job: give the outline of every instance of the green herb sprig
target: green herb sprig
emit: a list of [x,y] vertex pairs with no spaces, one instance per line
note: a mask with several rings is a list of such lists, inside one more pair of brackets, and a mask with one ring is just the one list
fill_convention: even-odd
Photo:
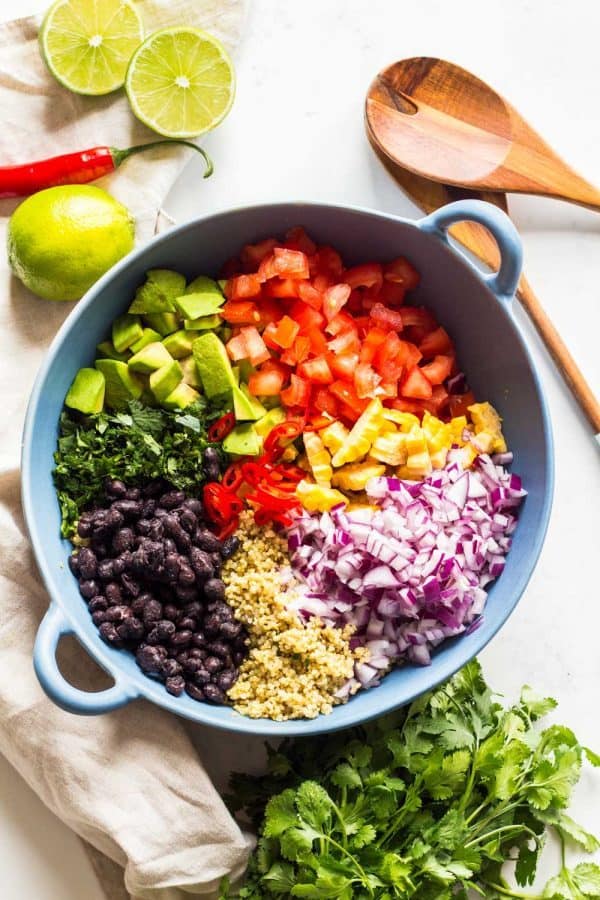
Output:
[[82,417],[65,410],[61,415],[57,450],[54,457],[55,461],[54,479],[61,509],[63,536],[69,537],[73,535],[80,512],[101,494],[106,477],[117,478],[132,484],[162,476],[177,488],[197,494],[203,483],[202,464],[204,450],[208,447],[207,430],[210,423],[221,416],[225,409],[208,407],[203,400],[187,408],[184,413],[148,407],[137,401],[131,401],[124,411]]
[[[242,888],[234,895],[224,881],[220,897],[250,900],[296,897],[339,900],[437,900],[466,899],[470,890],[489,900],[587,900],[600,897],[600,865],[584,862],[569,870],[565,861],[565,848],[572,843],[591,854],[600,848],[599,842],[566,814],[573,786],[578,782],[584,756],[595,766],[600,765],[600,757],[580,745],[569,728],[552,724],[543,731],[533,724],[557,706],[553,699],[537,697],[529,687],[524,687],[518,704],[506,709],[494,699],[475,660],[445,684],[398,713],[354,730],[305,740],[285,740],[278,750],[269,749],[269,772],[264,776],[233,775],[230,806],[249,815],[260,835]],[[520,887],[533,884],[539,856],[549,828],[558,834],[563,849],[562,868],[540,893],[528,893],[512,887],[503,875],[503,865],[516,860],[515,877]]]

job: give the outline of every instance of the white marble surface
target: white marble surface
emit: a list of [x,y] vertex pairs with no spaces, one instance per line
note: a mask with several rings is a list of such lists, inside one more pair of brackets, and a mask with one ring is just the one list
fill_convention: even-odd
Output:
[[[290,4],[275,0],[252,0],[246,36],[238,61],[239,93],[230,117],[205,143],[216,162],[216,175],[208,182],[201,181],[197,164],[191,163],[168,199],[167,210],[178,220],[233,205],[270,199],[308,199],[347,202],[414,216],[415,211],[374,159],[362,132],[363,95],[376,71],[394,59],[423,54],[448,58],[476,72],[504,93],[562,154],[590,180],[600,183],[597,40],[600,23],[600,7],[586,0],[506,1],[492,5],[471,0],[420,0],[415,5],[388,0],[307,0]],[[556,442],[557,480],[552,520],[542,557],[521,604],[501,634],[481,656],[492,685],[510,697],[527,681],[561,701],[557,719],[571,725],[585,743],[600,749],[600,718],[597,699],[600,686],[598,558],[599,554],[600,453],[525,316],[517,309],[517,317],[537,363],[551,409]],[[511,210],[524,239],[527,275],[596,391],[600,393],[600,289],[600,219],[590,212],[553,201],[522,197],[511,200]],[[101,900],[91,868],[75,838],[39,802],[4,762],[0,761],[0,894],[3,900]],[[586,770],[575,799],[574,812],[588,827],[600,834],[600,775]],[[0,15],[5,18],[42,8],[44,4],[0,0]]]

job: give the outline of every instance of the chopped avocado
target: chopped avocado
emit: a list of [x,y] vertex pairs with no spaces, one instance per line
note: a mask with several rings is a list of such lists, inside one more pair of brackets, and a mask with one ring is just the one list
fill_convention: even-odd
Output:
[[154,269],[146,272],[147,278],[145,283],[138,287],[134,300],[129,308],[129,313],[140,313],[144,314],[153,313],[171,312],[175,310],[174,299],[185,291],[185,279],[183,275],[168,269]]
[[218,327],[221,322],[219,315],[208,315],[193,319],[184,319],[184,326],[186,330],[212,330]]
[[199,293],[208,294],[215,294],[223,297],[223,293],[220,287],[220,283],[208,277],[209,276],[199,275],[186,287],[184,294],[191,294]]
[[171,359],[171,361],[155,371],[150,376],[149,380],[150,388],[157,401],[162,402],[172,393],[183,378],[183,372],[179,363],[175,360]]
[[286,412],[279,406],[270,410],[260,419],[255,424],[255,431],[264,439],[269,432],[278,424],[286,420]]
[[234,385],[232,391],[235,418],[239,421],[254,421],[263,417],[266,411],[262,405],[249,394],[245,385],[238,386]]
[[196,362],[193,356],[191,355],[179,360],[179,362],[183,372],[183,381],[190,386],[196,389],[202,389],[202,384],[198,372]]
[[197,364],[198,371],[206,396],[210,398],[229,393],[235,384],[235,380],[225,346],[213,332],[208,332],[196,338],[193,344],[193,354]]
[[112,327],[112,342],[117,352],[121,353],[141,338],[143,331],[140,317],[126,314],[116,318],[113,322]]
[[184,295],[175,299],[175,306],[182,316],[186,319],[194,319],[211,315],[217,313],[224,302],[224,298],[222,294],[197,292]]
[[173,358],[164,345],[159,341],[148,345],[136,354],[132,356],[128,363],[131,370],[143,374],[149,374],[172,362]]
[[172,357],[179,359],[188,356],[192,353],[192,346],[193,342],[197,336],[194,332],[180,330],[168,336],[162,342]]
[[252,423],[242,423],[235,426],[223,441],[222,447],[225,452],[237,455],[248,455],[255,456],[260,454],[262,447],[262,441]]
[[107,340],[99,344],[96,349],[100,358],[108,358],[123,362],[127,361],[129,354],[128,352],[118,353],[115,349],[111,341]]
[[90,415],[101,412],[103,408],[105,392],[105,378],[100,370],[89,368],[81,368],[77,373],[65,399],[65,405],[82,413]]
[[135,373],[131,372],[127,364],[119,361],[107,359],[97,359],[94,366],[103,374],[106,382],[105,391],[105,404],[114,409],[123,408],[129,400],[140,398],[144,389],[144,382]]
[[183,381],[162,401],[162,406],[169,410],[183,409],[196,401],[200,398],[200,394],[192,387]]
[[158,332],[163,337],[178,330],[179,326],[179,317],[174,313],[168,311],[163,313],[158,313],[146,314],[144,318],[146,322],[150,327]]
[[146,346],[150,344],[161,340],[161,335],[153,329],[145,327],[143,329],[142,336],[129,348],[133,354],[137,353]]

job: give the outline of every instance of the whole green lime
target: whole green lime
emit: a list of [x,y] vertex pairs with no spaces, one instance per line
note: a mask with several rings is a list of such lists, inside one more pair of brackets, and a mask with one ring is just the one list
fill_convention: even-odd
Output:
[[134,241],[134,220],[128,210],[105,191],[97,187],[88,185],[66,185],[43,190],[29,197],[15,210],[9,222],[7,246],[9,262],[14,273],[33,293],[45,299],[57,301],[78,300],[103,274],[132,249]]

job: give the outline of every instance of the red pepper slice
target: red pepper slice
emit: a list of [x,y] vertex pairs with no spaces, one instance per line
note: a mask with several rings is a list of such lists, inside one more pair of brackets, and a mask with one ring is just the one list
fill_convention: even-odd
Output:
[[242,464],[238,461],[231,464],[224,472],[221,483],[223,487],[232,492],[235,493],[243,483],[244,479],[242,471]]
[[223,441],[235,426],[236,420],[233,412],[228,412],[215,421],[209,428],[207,434],[209,442],[219,443]]
[[219,483],[212,482],[205,485],[203,491],[203,499],[206,513],[211,521],[218,526],[225,526],[244,509],[244,504],[242,500],[233,493],[225,488]]
[[218,540],[222,541],[234,533],[238,528],[240,523],[237,515],[226,525],[221,528],[216,534]]
[[279,457],[285,448],[291,443],[299,437],[303,429],[303,423],[299,420],[290,419],[275,426],[269,433],[264,442],[264,456],[268,458],[275,458]]
[[276,494],[273,490],[267,491],[257,486],[252,494],[248,494],[246,499],[250,502],[256,503],[265,508],[270,510],[281,511],[288,511],[293,508],[299,506],[299,501],[293,496],[282,494]]

